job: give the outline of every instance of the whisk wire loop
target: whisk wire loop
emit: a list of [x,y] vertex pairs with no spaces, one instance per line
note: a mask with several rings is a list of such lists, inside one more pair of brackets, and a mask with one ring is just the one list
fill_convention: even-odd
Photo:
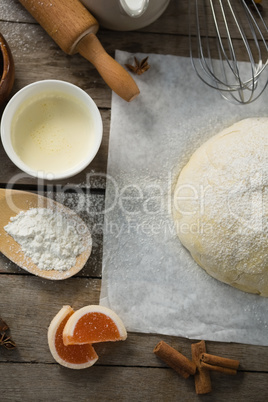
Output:
[[[260,11],[253,0],[196,0],[189,0],[189,31],[190,53],[192,64],[199,78],[212,88],[219,90],[225,99],[242,104],[247,104],[258,98],[268,85],[267,68],[268,63],[268,47],[267,43],[268,33],[267,25]],[[253,10],[248,6],[248,1],[252,3]]]

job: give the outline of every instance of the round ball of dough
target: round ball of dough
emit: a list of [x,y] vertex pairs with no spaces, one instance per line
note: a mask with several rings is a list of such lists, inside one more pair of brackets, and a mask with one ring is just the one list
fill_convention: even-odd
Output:
[[219,280],[244,291],[268,297],[268,118],[250,118],[240,121],[229,127],[213,137],[205,143],[193,154],[188,163],[181,172],[174,191],[174,217],[178,236],[182,243],[190,252],[195,261],[212,276]]

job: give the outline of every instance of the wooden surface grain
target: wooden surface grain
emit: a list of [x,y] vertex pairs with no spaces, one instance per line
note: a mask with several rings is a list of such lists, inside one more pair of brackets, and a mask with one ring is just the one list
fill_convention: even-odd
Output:
[[[95,366],[85,370],[70,370],[58,365],[51,356],[47,343],[47,326],[63,304],[69,304],[76,309],[88,304],[98,304],[101,285],[102,259],[102,226],[104,217],[105,189],[105,174],[107,166],[111,109],[111,92],[92,65],[79,55],[69,56],[63,53],[53,41],[23,8],[18,0],[0,0],[0,31],[8,41],[15,59],[16,74],[13,94],[26,85],[41,79],[63,79],[79,86],[87,92],[98,105],[103,119],[104,135],[99,153],[84,172],[66,181],[41,182],[19,171],[8,158],[0,144],[0,187],[10,185],[20,189],[42,192],[73,209],[83,218],[93,234],[93,251],[85,267],[78,275],[65,281],[55,282],[35,277],[18,267],[1,254],[0,259],[0,316],[10,325],[10,334],[18,346],[13,352],[0,347],[0,401],[115,401],[210,401],[266,402],[268,398],[268,347],[206,341],[208,353],[239,360],[240,364],[237,375],[231,377],[216,373],[211,374],[213,392],[208,395],[199,396],[195,394],[193,376],[186,380],[180,377],[154,355],[153,350],[159,341],[163,340],[189,358],[191,357],[191,343],[199,341],[156,334],[129,333],[126,341],[96,345],[96,349],[100,357]],[[109,54],[113,56],[116,48],[134,53],[139,52],[169,54],[189,57],[188,24],[188,2],[172,0],[165,12],[156,22],[138,31],[126,32],[109,31],[101,28],[97,36]],[[243,60],[244,56],[242,49],[239,58]]]

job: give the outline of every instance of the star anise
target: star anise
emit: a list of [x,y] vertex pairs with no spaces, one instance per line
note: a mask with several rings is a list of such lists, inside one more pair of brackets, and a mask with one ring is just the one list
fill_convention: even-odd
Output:
[[6,349],[10,350],[15,348],[16,346],[15,342],[9,337],[5,334],[7,333],[4,333],[0,335],[0,346],[4,346]]
[[14,341],[8,336],[7,335],[5,331],[6,331],[10,328],[8,326],[2,318],[0,318],[0,346],[4,346],[5,348],[10,350],[15,348],[16,346]]
[[129,70],[138,75],[140,75],[147,71],[150,67],[150,66],[148,63],[148,57],[150,56],[147,56],[139,62],[137,58],[135,56],[134,58],[135,64],[134,66],[130,64],[125,64],[125,65]]
[[4,319],[3,321],[1,317],[0,319],[0,332],[3,331],[5,331],[9,329],[8,325],[4,322]]

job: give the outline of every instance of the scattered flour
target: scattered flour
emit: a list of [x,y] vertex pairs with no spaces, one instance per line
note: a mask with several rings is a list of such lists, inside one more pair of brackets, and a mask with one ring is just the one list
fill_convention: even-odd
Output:
[[82,234],[79,234],[74,220],[68,218],[60,212],[45,208],[32,208],[25,212],[21,211],[17,216],[11,218],[9,223],[4,227],[5,231],[20,245],[22,250],[26,256],[31,258],[40,270],[49,270],[66,271],[75,265],[77,256],[81,254],[85,249]]

